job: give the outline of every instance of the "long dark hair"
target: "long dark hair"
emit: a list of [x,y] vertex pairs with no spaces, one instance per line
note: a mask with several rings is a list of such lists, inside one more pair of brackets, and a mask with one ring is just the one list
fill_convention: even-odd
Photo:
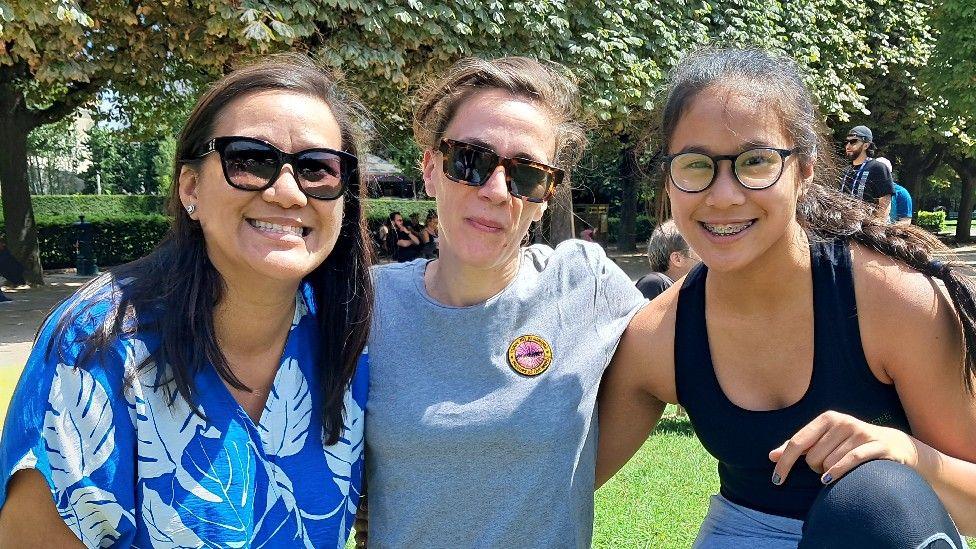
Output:
[[719,86],[752,98],[778,113],[784,132],[797,148],[800,161],[814,168],[814,180],[803,187],[796,208],[796,220],[812,237],[827,240],[840,238],[852,240],[904,263],[923,274],[943,281],[959,315],[965,340],[966,356],[962,374],[968,390],[973,393],[976,368],[976,289],[968,276],[960,270],[960,263],[948,260],[954,253],[932,235],[918,227],[891,225],[875,216],[873,207],[836,189],[840,167],[825,127],[795,61],[757,49],[711,49],[694,53],[681,62],[672,73],[661,113],[658,141],[664,151],[669,150],[670,140],[683,113],[699,93]]
[[[173,220],[169,232],[156,249],[144,258],[118,267],[84,286],[73,306],[58,319],[57,332],[63,335],[75,318],[109,290],[115,307],[86,342],[79,365],[85,364],[85,357],[109,348],[117,339],[146,331],[159,335],[159,346],[136,367],[142,369],[153,363],[158,365],[156,383],[170,392],[171,403],[177,395],[196,409],[195,375],[209,362],[229,385],[239,390],[250,391],[232,372],[216,340],[213,312],[226,291],[222,277],[209,260],[200,224],[189,217],[179,198],[179,175],[184,164],[211,138],[216,121],[230,101],[255,92],[276,90],[307,95],[325,101],[336,118],[341,132],[343,150],[364,159],[363,107],[336,84],[339,79],[302,54],[279,54],[234,71],[218,81],[201,96],[178,137],[168,208]],[[305,278],[312,288],[318,314],[318,333],[321,350],[317,366],[324,396],[322,415],[327,445],[337,443],[343,426],[344,397],[367,339],[372,313],[373,289],[369,273],[370,241],[366,232],[362,206],[366,185],[360,172],[345,195],[342,225],[336,244],[326,260]]]

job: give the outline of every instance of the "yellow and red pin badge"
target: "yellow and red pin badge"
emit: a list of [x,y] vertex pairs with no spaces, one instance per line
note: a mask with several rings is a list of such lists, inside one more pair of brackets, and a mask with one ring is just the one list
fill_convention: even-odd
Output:
[[552,349],[549,343],[541,337],[527,333],[515,339],[510,345],[508,351],[508,361],[511,368],[518,373],[527,376],[537,376],[546,371],[552,363]]

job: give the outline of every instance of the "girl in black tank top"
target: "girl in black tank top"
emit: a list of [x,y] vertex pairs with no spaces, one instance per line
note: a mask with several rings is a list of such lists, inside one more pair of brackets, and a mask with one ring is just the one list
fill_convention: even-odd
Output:
[[[813,284],[814,325],[814,362],[809,388],[800,400],[784,409],[765,411],[746,410],[731,402],[720,386],[713,367],[705,320],[705,282],[709,270],[703,263],[686,277],[678,299],[675,332],[675,378],[678,401],[686,409],[700,441],[718,461],[722,495],[732,502],[764,512],[803,519],[823,487],[820,474],[805,466],[794,467],[784,484],[777,486],[770,482],[775,464],[768,458],[769,450],[778,446],[823,412],[835,410],[869,422],[910,432],[909,424],[894,387],[880,382],[870,370],[862,349],[853,284],[849,246],[845,241],[821,242],[811,240],[810,250]],[[785,349],[783,361],[791,360]]]
[[718,460],[722,494],[714,496],[695,545],[697,549],[779,549],[823,547],[964,547],[958,529],[976,536],[976,299],[972,280],[947,260],[952,253],[930,235],[914,227],[889,226],[871,207],[836,190],[830,143],[815,121],[820,120],[795,62],[756,50],[715,50],[693,55],[674,71],[661,114],[662,167],[675,224],[703,264],[636,314],[601,385],[597,486],[614,473],[645,440],[668,402],[684,405],[702,445]]

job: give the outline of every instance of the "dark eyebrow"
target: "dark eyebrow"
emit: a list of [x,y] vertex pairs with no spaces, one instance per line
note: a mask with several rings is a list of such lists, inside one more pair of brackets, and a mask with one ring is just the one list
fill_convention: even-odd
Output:
[[457,141],[470,144],[479,146],[490,150],[497,153],[492,145],[480,139],[476,138],[461,138],[455,140]]
[[[497,155],[497,151],[494,146],[480,139],[471,137],[473,138],[463,138],[457,140],[489,149]],[[538,163],[547,164],[547,160],[535,158],[532,154],[524,152],[518,152],[510,158],[517,158],[523,160],[527,160]]]
[[[759,148],[785,148],[763,141],[755,141],[741,144],[737,150],[730,154],[738,154],[750,149]],[[713,156],[717,156],[712,149],[708,147],[700,145],[690,145],[673,154],[690,153],[698,153]]]

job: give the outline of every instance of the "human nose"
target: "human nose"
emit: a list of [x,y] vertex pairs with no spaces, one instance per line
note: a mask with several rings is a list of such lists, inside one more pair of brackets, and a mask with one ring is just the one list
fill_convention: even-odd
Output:
[[481,198],[492,203],[502,203],[510,200],[506,178],[507,176],[504,166],[498,164],[484,184],[479,187],[478,195]]
[[719,208],[727,208],[732,206],[741,205],[745,200],[745,194],[744,189],[734,172],[734,169],[731,161],[727,162],[721,161],[716,166],[716,170],[715,179],[708,190],[708,194],[706,198],[706,204],[712,207]]
[[283,208],[302,207],[307,204],[308,198],[300,187],[290,164],[285,164],[271,186],[262,193],[263,198],[269,202],[277,204]]

